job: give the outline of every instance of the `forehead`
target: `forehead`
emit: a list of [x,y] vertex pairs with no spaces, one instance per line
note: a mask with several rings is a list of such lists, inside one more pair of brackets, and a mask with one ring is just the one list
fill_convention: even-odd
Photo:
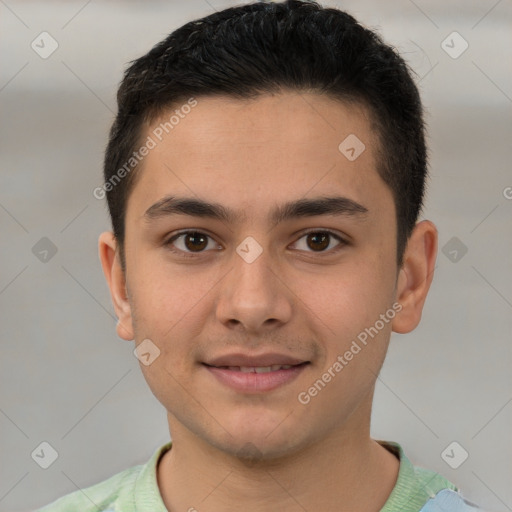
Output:
[[154,144],[137,171],[141,173],[129,200],[135,210],[136,217],[143,215],[147,208],[169,194],[195,196],[220,202],[251,215],[262,209],[310,195],[330,195],[333,190],[360,203],[373,202],[376,206],[391,193],[376,171],[376,151],[377,135],[372,129],[367,109],[358,104],[349,104],[314,93],[283,93],[274,95],[265,95],[249,100],[241,100],[230,97],[197,97],[194,108],[181,108],[177,104],[146,128],[143,139],[151,138]]

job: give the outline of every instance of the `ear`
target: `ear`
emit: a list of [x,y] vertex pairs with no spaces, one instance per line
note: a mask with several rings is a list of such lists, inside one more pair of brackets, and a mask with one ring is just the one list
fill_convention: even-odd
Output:
[[116,330],[119,337],[128,341],[133,340],[134,336],[131,309],[127,294],[125,276],[121,266],[118,251],[117,242],[112,232],[108,231],[101,234],[98,241],[99,256],[106,279],[110,290],[112,301],[118,320]]
[[438,235],[435,225],[426,219],[416,225],[408,241],[404,254],[402,267],[399,272],[397,283],[396,300],[403,307],[393,320],[392,325],[392,331],[399,333],[406,333],[415,329],[421,320],[422,311],[433,277],[437,253]]

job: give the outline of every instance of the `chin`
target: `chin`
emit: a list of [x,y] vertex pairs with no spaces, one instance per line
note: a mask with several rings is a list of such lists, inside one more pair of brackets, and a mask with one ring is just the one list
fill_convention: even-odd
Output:
[[236,440],[231,439],[229,443],[222,443],[216,444],[216,447],[225,453],[240,460],[244,464],[253,466],[263,462],[275,461],[291,455],[300,450],[300,446],[295,446],[288,438],[285,442],[282,438],[270,441],[263,436],[259,439],[253,439],[245,437],[237,437]]
[[289,424],[284,426],[283,417],[278,420],[256,421],[249,415],[244,422],[224,423],[225,428],[230,434],[223,431],[221,439],[206,439],[206,441],[220,450],[247,463],[254,463],[265,460],[273,460],[288,456],[300,450],[303,445],[307,444],[304,430],[297,424],[292,430]]

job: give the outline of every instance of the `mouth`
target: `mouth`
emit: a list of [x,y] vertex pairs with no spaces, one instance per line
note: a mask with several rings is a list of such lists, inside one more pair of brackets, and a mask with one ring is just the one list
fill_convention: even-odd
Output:
[[250,365],[216,365],[203,363],[206,369],[215,377],[217,381],[235,391],[250,394],[268,392],[290,383],[300,375],[310,363],[309,360],[292,364],[282,364]]
[[288,370],[294,367],[309,364],[309,362],[306,362],[295,365],[281,365],[277,364],[269,366],[216,366],[204,364],[213,368],[218,368],[226,370],[242,372],[243,373],[265,373],[274,372],[280,370]]

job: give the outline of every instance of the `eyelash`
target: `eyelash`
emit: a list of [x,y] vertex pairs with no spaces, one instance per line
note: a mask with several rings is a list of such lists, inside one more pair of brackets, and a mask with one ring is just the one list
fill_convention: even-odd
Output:
[[[165,242],[164,245],[167,249],[183,258],[195,258],[207,251],[204,250],[196,253],[184,251],[180,249],[177,249],[171,244],[184,235],[191,234],[203,235],[213,240],[213,237],[203,232],[196,230],[185,230],[176,233]],[[327,234],[341,243],[333,249],[326,251],[305,251],[318,254],[330,253],[331,254],[336,253],[349,243],[336,233],[327,229],[316,229],[305,232],[303,232],[298,240],[299,240],[311,233],[318,234],[318,233]]]

